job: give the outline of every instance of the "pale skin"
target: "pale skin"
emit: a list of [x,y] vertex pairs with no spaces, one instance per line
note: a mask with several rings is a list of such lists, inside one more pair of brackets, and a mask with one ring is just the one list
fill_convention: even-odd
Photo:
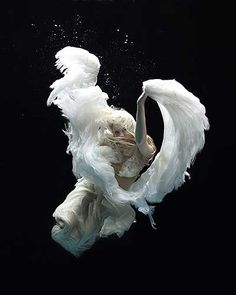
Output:
[[[149,145],[147,141],[147,130],[146,126],[145,107],[145,103],[147,96],[144,90],[138,99],[137,102],[136,120],[135,139],[136,144],[140,152],[145,158],[149,158],[152,156],[154,151],[152,146]],[[130,186],[134,183],[137,177],[122,177],[118,176],[118,172],[121,168],[121,164],[112,164],[113,167],[116,173],[115,174],[116,179],[120,187],[126,190],[128,190]],[[121,137],[125,135],[126,129],[124,128],[120,128],[120,125],[112,124],[111,128],[115,136]],[[64,226],[64,221],[59,218],[56,218],[57,225],[61,228],[65,227]],[[94,204],[91,198],[87,198],[88,206],[91,209]],[[90,220],[90,224],[92,227],[94,223]],[[93,215],[88,213],[88,216],[93,216]],[[94,214],[94,220],[97,218]]]
[[[147,142],[147,130],[146,126],[145,107],[145,102],[147,98],[147,95],[144,90],[137,101],[136,122],[135,137],[135,141],[138,148],[140,152],[143,156],[148,158],[152,155],[154,151],[152,146]],[[124,136],[126,131],[124,127],[123,129],[118,125],[112,124],[112,126],[111,126],[114,136],[120,137]]]
[[[137,101],[136,122],[135,137],[135,141],[138,148],[140,152],[143,157],[148,159],[152,157],[154,151],[153,146],[149,145],[147,141],[147,130],[146,126],[145,107],[145,102],[147,98],[147,95],[144,90]],[[128,189],[131,185],[136,179],[136,177],[129,178],[125,177],[121,177],[117,175],[118,173],[115,174],[116,178],[120,186],[125,189]],[[121,129],[119,126],[113,125],[113,134],[116,136],[124,136],[125,130]],[[121,168],[119,164],[114,164],[112,165],[116,172]]]
[[150,158],[154,151],[152,146],[148,144],[147,139],[146,119],[145,114],[145,102],[147,98],[147,95],[144,90],[143,92],[140,96],[137,101],[136,121],[135,138],[136,144],[141,154],[145,157]]

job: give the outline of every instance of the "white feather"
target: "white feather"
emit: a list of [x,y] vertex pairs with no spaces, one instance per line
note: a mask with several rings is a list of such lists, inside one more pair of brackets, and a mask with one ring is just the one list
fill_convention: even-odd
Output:
[[[161,149],[148,169],[127,191],[119,186],[110,162],[113,156],[112,151],[99,145],[99,129],[103,121],[104,116],[114,114],[113,109],[107,105],[108,96],[96,85],[100,64],[96,56],[81,48],[65,47],[56,54],[56,67],[63,73],[64,77],[54,82],[50,87],[53,89],[48,99],[47,104],[55,103],[69,120],[69,127],[65,132],[69,138],[69,144],[67,152],[71,152],[73,159],[73,171],[77,179],[82,178],[95,186],[97,192],[103,199],[103,211],[99,226],[90,234],[71,239],[64,235],[63,230],[56,228],[56,234],[52,236],[69,251],[76,255],[89,248],[95,241],[98,236],[105,236],[115,233],[120,236],[129,228],[135,219],[135,213],[130,205],[134,205],[141,212],[148,215],[153,228],[155,224],[152,218],[154,207],[149,203],[161,202],[164,196],[182,185],[189,174],[187,171],[199,151],[203,148],[205,141],[204,131],[210,128],[205,112],[205,108],[196,97],[175,80],[162,80],[158,79],[145,81],[143,85],[145,91],[159,106],[164,122],[164,135]],[[74,212],[79,204],[79,193],[75,192],[75,202],[72,206],[68,199],[59,206],[63,211],[57,211],[57,218],[63,217],[69,209]],[[88,215],[88,219],[95,216]]]
[[204,130],[209,129],[209,123],[205,113],[205,108],[200,102],[198,98],[184,88],[181,84],[174,80],[164,80],[156,79],[143,82],[145,92],[159,105],[164,123],[164,136],[160,152],[156,156],[152,164],[132,186],[130,190],[137,191],[141,191],[145,186],[145,199],[151,203],[160,202],[166,194],[179,187],[183,184],[186,176],[190,176],[186,170],[189,168],[196,155],[204,147],[205,139]]
[[57,59],[55,66],[60,70],[64,77],[56,81],[49,87],[53,89],[47,101],[47,105],[51,105],[58,95],[60,91],[67,88],[72,89],[81,88],[85,88],[96,85],[97,80],[97,76],[100,68],[100,62],[96,56],[81,48],[77,48],[68,46],[58,52],[55,56]]

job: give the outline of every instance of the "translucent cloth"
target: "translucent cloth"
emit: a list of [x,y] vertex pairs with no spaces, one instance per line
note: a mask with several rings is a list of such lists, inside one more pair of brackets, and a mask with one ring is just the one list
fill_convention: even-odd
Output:
[[[120,236],[131,226],[135,219],[135,213],[131,205],[150,217],[151,222],[154,227],[152,216],[155,203],[161,202],[164,196],[184,183],[187,171],[198,152],[203,148],[205,141],[204,131],[210,127],[205,112],[205,108],[196,97],[175,80],[164,80],[156,79],[143,82],[143,87],[147,95],[156,102],[160,109],[164,123],[164,137],[160,151],[148,169],[127,189],[121,188],[116,179],[114,170],[111,164],[116,158],[116,151],[108,146],[102,147],[101,143],[106,137],[108,128],[106,118],[111,117],[129,130],[135,129],[135,120],[126,111],[120,112],[107,104],[108,96],[96,84],[100,64],[97,57],[80,48],[66,47],[57,53],[57,66],[65,76],[52,84],[53,89],[48,100],[48,106],[52,103],[58,106],[69,121],[68,129],[66,133],[69,138],[69,145],[67,151],[73,155],[73,171],[78,180],[75,189],[55,211],[54,216],[58,222],[52,232],[53,238],[74,255],[78,256],[92,245],[97,238],[107,236],[114,233]],[[87,203],[82,207],[81,202]],[[86,222],[81,216],[85,216]]]

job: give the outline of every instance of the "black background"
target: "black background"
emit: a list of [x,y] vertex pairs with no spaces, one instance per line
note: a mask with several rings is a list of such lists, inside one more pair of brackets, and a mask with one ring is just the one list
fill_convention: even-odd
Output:
[[[45,273],[56,265],[59,278],[72,269],[79,276],[83,273],[83,282],[90,282],[89,278],[104,277],[101,281],[123,269],[119,281],[142,275],[148,277],[154,291],[160,275],[178,277],[184,286],[191,278],[193,290],[204,283],[211,287],[218,286],[232,258],[230,251],[233,234],[233,215],[230,211],[233,198],[235,157],[235,117],[233,84],[234,78],[230,69],[233,65],[235,48],[232,44],[234,19],[231,7],[209,1],[166,0],[158,1],[129,1],[61,1],[44,3],[39,1],[8,3],[3,11],[1,43],[2,78],[1,107],[1,168],[2,176],[0,257],[2,263],[18,265],[22,269],[29,266],[43,267]],[[46,108],[46,100],[50,92],[49,85],[61,76],[54,66],[56,52],[67,45],[82,47],[98,56],[102,64],[98,84],[109,95],[111,103],[123,107],[135,116],[136,101],[141,91],[142,81],[153,78],[176,79],[197,96],[206,107],[211,129],[207,132],[205,148],[198,156],[190,172],[192,177],[181,189],[166,196],[163,202],[158,205],[154,216],[157,223],[157,230],[152,230],[147,217],[137,213],[137,221],[121,239],[113,237],[100,240],[78,260],[50,239],[50,230],[54,223],[52,213],[74,186],[75,180],[71,171],[71,157],[65,154],[67,139],[60,130],[64,128],[64,121],[56,107]],[[159,111],[152,101],[147,101],[147,121],[149,133],[160,148],[163,126]]]

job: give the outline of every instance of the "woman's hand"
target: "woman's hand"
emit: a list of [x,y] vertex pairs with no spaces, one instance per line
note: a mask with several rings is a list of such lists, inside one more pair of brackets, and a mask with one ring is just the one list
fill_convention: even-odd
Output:
[[143,89],[142,87],[143,91],[142,94],[140,96],[137,101],[137,105],[138,104],[141,105],[139,104],[144,104],[147,98],[147,94],[146,94],[144,86],[143,85]]

